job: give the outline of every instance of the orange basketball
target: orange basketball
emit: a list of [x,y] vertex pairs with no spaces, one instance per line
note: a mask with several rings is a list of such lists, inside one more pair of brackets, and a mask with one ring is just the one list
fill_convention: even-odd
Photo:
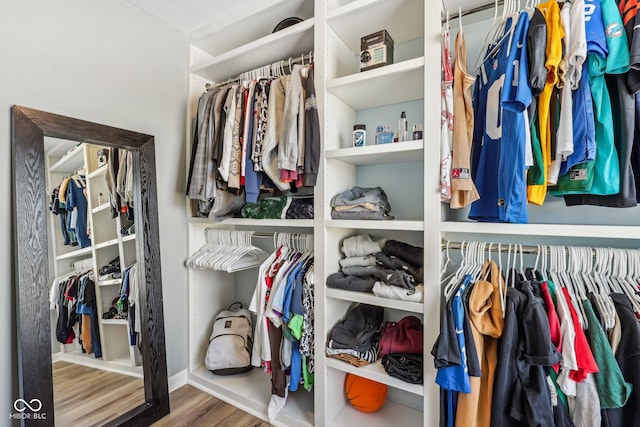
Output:
[[345,379],[345,393],[350,403],[359,411],[368,413],[377,411],[382,407],[386,399],[387,393],[387,385],[348,373]]

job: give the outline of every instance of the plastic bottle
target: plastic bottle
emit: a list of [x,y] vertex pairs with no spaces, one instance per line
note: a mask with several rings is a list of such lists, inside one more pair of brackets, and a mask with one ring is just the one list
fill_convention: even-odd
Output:
[[353,128],[353,143],[354,147],[358,147],[367,145],[366,144],[366,125],[362,124],[356,124]]
[[423,134],[422,125],[420,124],[415,124],[417,125],[413,125],[413,132],[412,137],[413,135],[413,140],[419,140],[423,139]]
[[398,142],[408,141],[408,124],[405,111],[402,111],[399,121],[398,140]]
[[375,140],[376,145],[381,144],[383,144],[392,143],[394,138],[394,134],[390,131],[388,126],[378,126],[377,129]]

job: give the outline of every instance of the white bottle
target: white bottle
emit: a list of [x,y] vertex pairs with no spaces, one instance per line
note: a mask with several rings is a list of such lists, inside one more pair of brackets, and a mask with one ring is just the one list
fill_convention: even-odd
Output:
[[407,141],[409,140],[408,133],[408,123],[406,117],[406,113],[402,110],[401,116],[399,120],[398,141],[399,142]]

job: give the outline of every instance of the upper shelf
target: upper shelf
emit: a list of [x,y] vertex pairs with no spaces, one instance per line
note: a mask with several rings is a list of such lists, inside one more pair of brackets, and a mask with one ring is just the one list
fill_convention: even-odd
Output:
[[331,219],[329,220],[325,220],[325,226],[329,228],[365,229],[376,230],[414,231],[424,231],[424,221],[420,220],[335,220]]
[[49,168],[50,172],[58,172],[71,173],[75,171],[84,165],[84,148],[82,144],[75,147]]
[[281,60],[286,60],[291,57],[296,57],[309,52],[313,50],[313,37],[314,17],[282,30],[220,54],[202,63],[193,65],[190,72],[214,82],[219,82],[236,76],[243,72],[274,63]]
[[423,37],[425,0],[395,0],[391,1],[379,0],[358,0],[336,8],[328,12],[327,20],[329,25],[344,42],[352,52],[360,54],[360,38],[385,28],[396,44]]
[[214,222],[207,218],[190,218],[189,221],[192,224],[201,224],[213,226],[221,225],[248,226],[282,227],[294,227],[311,228],[315,225],[313,219],[263,219],[241,218],[232,218],[219,222]]
[[218,55],[249,43],[266,35],[271,34],[276,25],[282,20],[288,17],[297,17],[304,20],[314,16],[314,0],[270,0],[266,1],[254,2],[246,13],[238,14],[234,20],[223,13],[224,19],[218,19],[188,35],[189,42],[194,46],[212,56]]
[[424,97],[424,68],[425,60],[423,56],[405,61],[350,75],[330,80],[326,83],[328,90],[356,110],[375,107],[420,99]]
[[423,313],[424,309],[423,303],[413,302],[380,297],[368,292],[358,292],[331,288],[327,288],[325,291],[325,295],[330,298],[331,298],[379,306],[399,310],[418,313]]
[[326,159],[336,159],[354,165],[364,165],[409,162],[419,161],[423,159],[423,154],[424,144],[423,140],[417,140],[398,143],[383,144],[360,147],[354,147],[330,150],[325,152]]
[[508,235],[550,236],[586,238],[619,239],[623,239],[640,240],[640,227],[632,226],[586,225],[560,224],[517,224],[462,222],[449,221],[441,223],[441,231],[455,233],[493,234]]

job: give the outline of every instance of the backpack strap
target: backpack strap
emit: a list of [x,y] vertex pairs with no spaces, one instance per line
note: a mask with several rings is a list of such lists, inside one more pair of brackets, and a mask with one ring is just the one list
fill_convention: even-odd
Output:
[[[237,301],[233,303],[228,307],[228,310],[233,311],[237,311],[244,308],[242,302],[238,301]],[[233,308],[235,305],[239,305],[240,306],[236,309],[233,309]]]

